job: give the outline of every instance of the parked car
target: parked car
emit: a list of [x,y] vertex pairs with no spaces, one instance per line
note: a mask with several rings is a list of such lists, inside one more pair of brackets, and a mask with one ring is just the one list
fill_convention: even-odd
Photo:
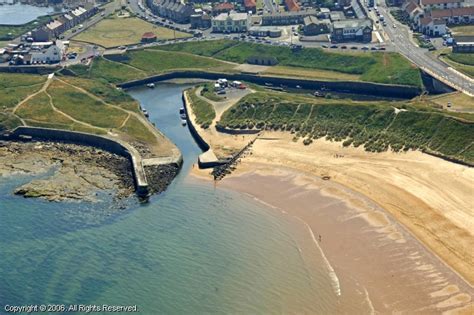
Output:
[[352,46],[351,48],[352,50],[356,50],[359,48],[356,46]]
[[321,47],[324,48],[328,48],[328,45],[323,44]]
[[334,49],[339,47],[336,45],[332,45],[331,44],[330,48]]
[[344,45],[339,48],[343,49],[347,49],[347,46]]

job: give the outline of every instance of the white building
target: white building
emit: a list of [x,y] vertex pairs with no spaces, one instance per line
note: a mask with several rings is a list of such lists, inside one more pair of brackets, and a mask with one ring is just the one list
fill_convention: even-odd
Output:
[[57,41],[56,43],[49,46],[38,51],[32,51],[31,56],[29,62],[30,64],[47,63],[57,63],[61,61],[64,55],[66,48],[63,42]]
[[251,15],[244,13],[237,13],[233,11],[227,13],[221,13],[216,17],[212,19],[212,31],[218,33],[238,33],[247,32],[250,25],[250,21]]

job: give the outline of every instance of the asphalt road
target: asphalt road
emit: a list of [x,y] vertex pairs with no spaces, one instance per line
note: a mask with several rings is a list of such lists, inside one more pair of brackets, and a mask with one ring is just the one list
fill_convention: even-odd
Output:
[[428,73],[445,81],[454,88],[459,89],[459,87],[470,94],[474,96],[474,85],[473,81],[467,79],[466,76],[456,71],[450,70],[450,66],[441,61],[429,51],[426,49],[418,47],[413,41],[412,33],[410,29],[406,26],[393,19],[385,5],[383,5],[378,7],[378,8],[382,15],[386,17],[387,26],[383,28],[383,30],[393,44],[397,51],[405,56],[415,64],[424,70],[426,69]]

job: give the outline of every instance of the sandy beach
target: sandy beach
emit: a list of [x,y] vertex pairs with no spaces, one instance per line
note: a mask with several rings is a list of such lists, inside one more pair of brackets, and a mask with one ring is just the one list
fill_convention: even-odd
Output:
[[[308,146],[292,141],[292,134],[266,131],[254,144],[251,155],[244,158],[234,173],[216,185],[237,190],[251,195],[301,220],[308,228],[308,238],[322,236],[320,245],[341,281],[342,294],[366,290],[367,296],[376,312],[387,313],[397,312],[412,313],[473,313],[474,253],[474,219],[473,198],[474,170],[469,168],[418,152],[396,153],[391,152],[369,153],[360,148],[343,148],[340,143],[319,140]],[[203,132],[204,137],[218,148],[228,147],[236,144],[236,137],[220,137],[211,132]],[[196,176],[208,177],[209,170],[193,171]],[[241,139],[242,145],[249,139]]]

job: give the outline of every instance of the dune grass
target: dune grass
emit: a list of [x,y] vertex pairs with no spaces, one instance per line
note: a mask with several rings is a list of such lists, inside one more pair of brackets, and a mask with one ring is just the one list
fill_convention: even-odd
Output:
[[190,100],[192,109],[194,114],[196,118],[196,123],[200,125],[203,129],[207,129],[212,123],[216,116],[213,106],[209,103],[200,98],[196,94],[196,88],[187,90],[187,94]]

